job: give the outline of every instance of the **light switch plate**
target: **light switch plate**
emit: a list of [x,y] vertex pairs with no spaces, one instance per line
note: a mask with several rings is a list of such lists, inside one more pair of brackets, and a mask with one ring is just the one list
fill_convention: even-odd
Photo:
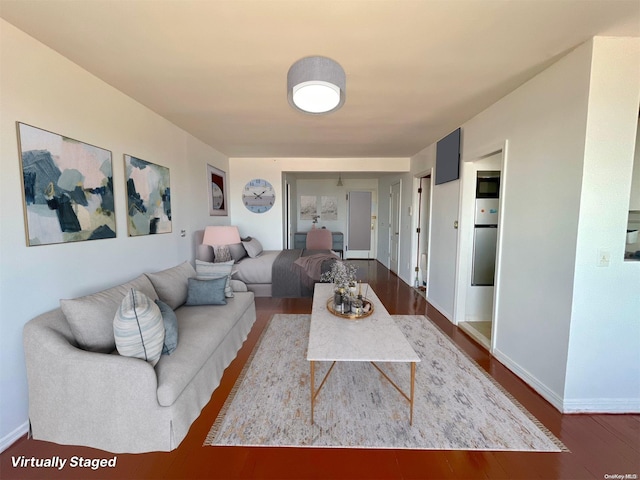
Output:
[[598,252],[598,260],[597,265],[600,267],[607,267],[610,265],[611,255],[610,251],[607,249],[599,249]]

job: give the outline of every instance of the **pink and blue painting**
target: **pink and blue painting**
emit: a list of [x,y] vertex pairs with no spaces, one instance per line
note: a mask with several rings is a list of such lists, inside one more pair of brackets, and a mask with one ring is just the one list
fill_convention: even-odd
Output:
[[112,155],[110,151],[32,126],[17,122],[23,183],[23,192],[27,245],[32,246],[112,238],[116,237],[112,167]]
[[127,193],[128,215],[128,236],[138,236],[172,232],[171,212],[170,172],[168,168],[125,154],[124,156]]

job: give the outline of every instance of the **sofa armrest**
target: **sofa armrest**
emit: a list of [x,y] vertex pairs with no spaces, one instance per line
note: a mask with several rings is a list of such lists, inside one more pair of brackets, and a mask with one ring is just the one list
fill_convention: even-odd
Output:
[[34,438],[54,441],[60,443],[94,445],[98,448],[106,448],[95,441],[99,437],[113,438],[120,432],[130,431],[132,425],[140,424],[143,430],[149,415],[157,417],[159,405],[157,399],[157,378],[153,366],[143,360],[111,354],[89,352],[77,348],[69,337],[65,317],[59,309],[35,318],[25,325],[23,335],[29,393],[29,414]]

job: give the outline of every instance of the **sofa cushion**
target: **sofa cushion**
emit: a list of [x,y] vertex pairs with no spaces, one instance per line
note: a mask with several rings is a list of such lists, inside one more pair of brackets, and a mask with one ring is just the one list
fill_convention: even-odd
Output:
[[160,300],[155,300],[156,305],[158,306],[162,315],[165,331],[165,335],[162,353],[164,355],[171,355],[177,346],[178,338],[178,327],[177,318],[174,311],[165,303]]
[[225,297],[229,298],[233,297],[233,290],[230,283],[231,279],[234,261],[233,260],[225,262],[213,263],[196,260],[196,270],[197,276],[196,278],[205,280],[208,279],[214,279],[223,277],[227,278],[225,289]]
[[113,319],[123,299],[132,287],[143,293],[153,300],[158,298],[153,286],[144,274],[130,282],[89,295],[73,299],[60,299],[60,305],[79,347],[89,351],[104,353],[110,353],[116,348],[113,327]]
[[225,276],[220,278],[203,280],[195,278],[188,279],[188,289],[187,300],[185,305],[189,306],[208,305],[221,305],[226,304],[225,287],[227,280]]
[[157,293],[158,298],[169,306],[174,310],[186,302],[187,296],[188,279],[196,276],[196,273],[192,265],[188,261],[177,266],[159,272],[146,274],[151,281]]
[[161,355],[164,343],[165,331],[162,314],[155,302],[143,293],[132,288],[122,301],[113,321],[113,328],[116,346],[120,356],[139,358],[146,361],[155,366]]
[[224,353],[217,350],[219,346],[249,308],[253,308],[254,296],[250,291],[245,293],[236,293],[235,297],[228,300],[227,304],[213,307],[207,306],[183,306],[175,311],[178,320],[179,330],[179,344],[171,356],[163,355],[155,368],[158,380],[158,401],[161,406],[168,406],[172,405],[210,357]]

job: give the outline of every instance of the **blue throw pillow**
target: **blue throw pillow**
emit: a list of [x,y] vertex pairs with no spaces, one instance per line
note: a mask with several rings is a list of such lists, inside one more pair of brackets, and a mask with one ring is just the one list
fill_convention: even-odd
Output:
[[193,278],[188,278],[188,289],[186,305],[190,306],[203,305],[222,305],[226,304],[225,289],[227,278],[226,276],[220,278],[208,280],[204,280]]
[[160,300],[155,300],[155,302],[159,308],[164,322],[165,331],[164,346],[163,344],[162,354],[169,355],[176,349],[178,340],[178,325],[177,318],[174,311],[165,303]]

